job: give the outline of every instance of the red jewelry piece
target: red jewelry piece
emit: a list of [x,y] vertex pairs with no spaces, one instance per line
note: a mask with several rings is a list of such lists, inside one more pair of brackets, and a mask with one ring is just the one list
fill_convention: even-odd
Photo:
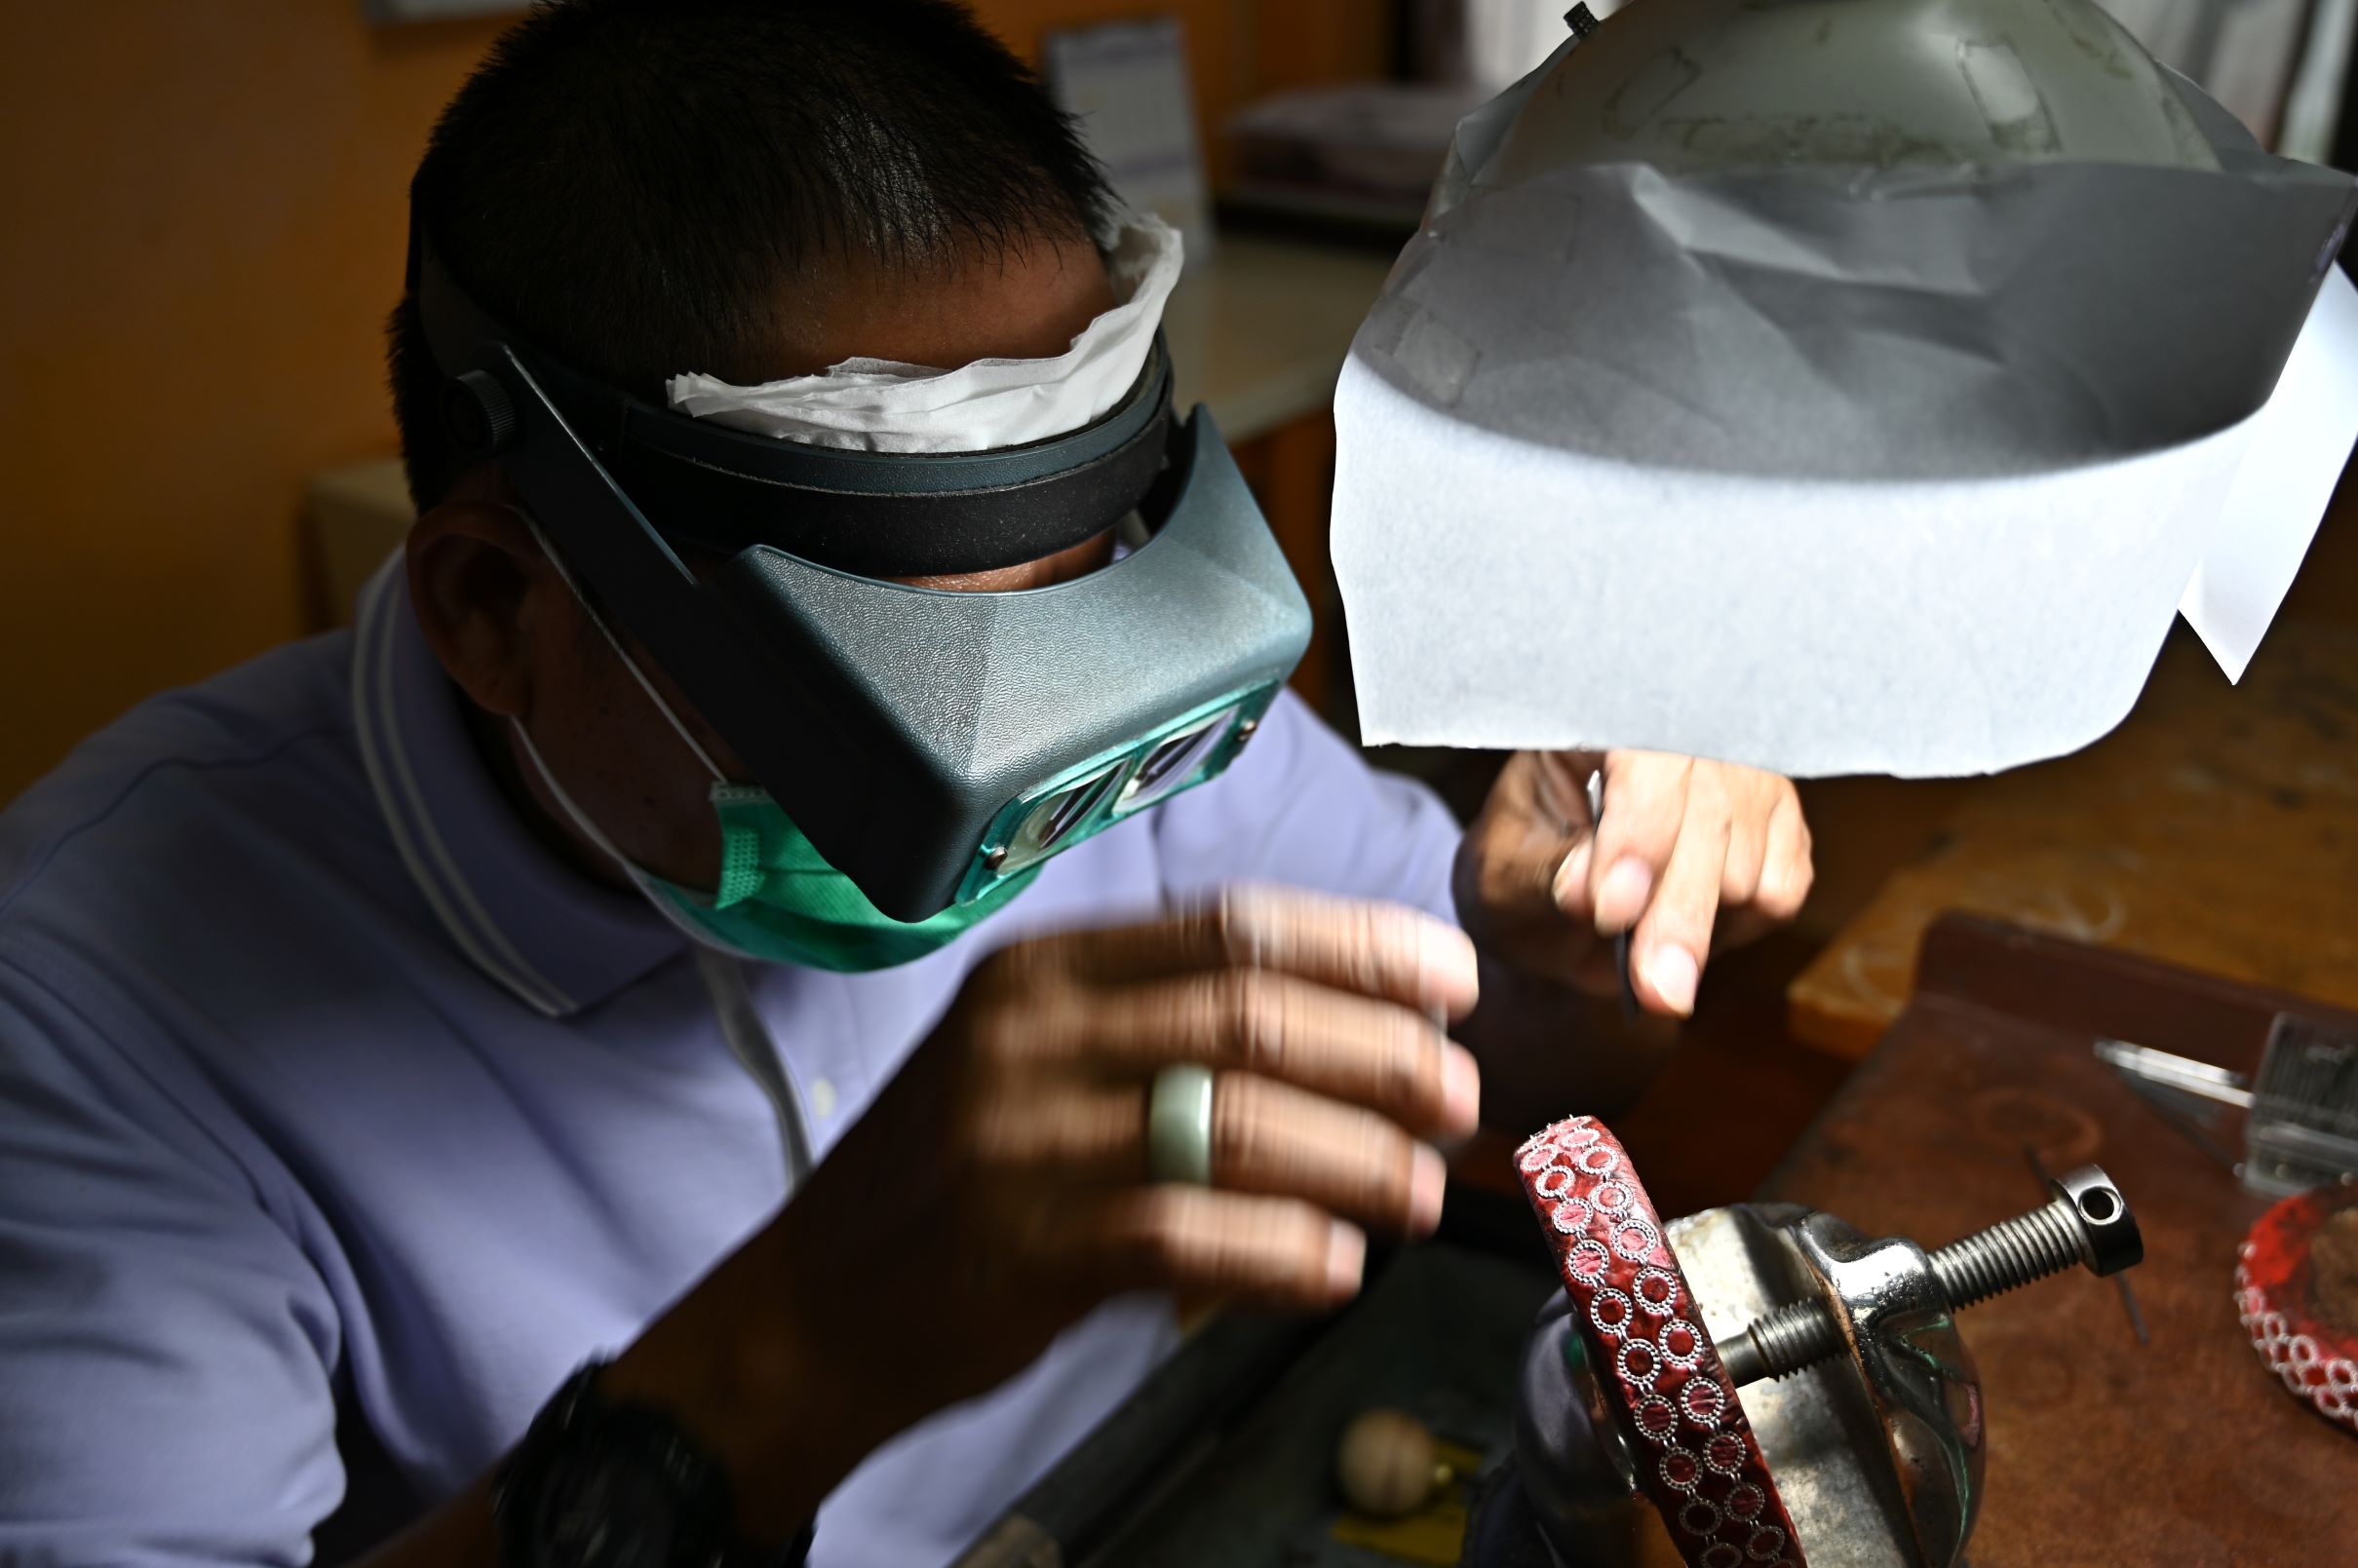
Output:
[[2358,1434],[2358,1184],[2318,1188],[2281,1201],[2260,1217],[2243,1243],[2234,1279],[2238,1315],[2261,1358],[2291,1393],[2343,1430]]
[[1555,1253],[1596,1378],[1637,1459],[1641,1481],[1689,1568],[1802,1568],[1805,1557],[1737,1395],[1715,1351],[1675,1255],[1662,1237],[1659,1218],[1616,1138],[1593,1117],[1575,1117],[1544,1128],[1518,1149],[1517,1164],[1527,1196]]

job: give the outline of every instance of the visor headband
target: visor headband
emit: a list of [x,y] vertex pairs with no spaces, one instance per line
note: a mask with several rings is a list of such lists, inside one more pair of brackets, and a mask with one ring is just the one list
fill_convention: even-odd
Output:
[[976,453],[886,454],[825,448],[702,424],[575,371],[502,326],[477,306],[440,260],[412,217],[409,289],[437,366],[449,378],[495,365],[502,345],[527,370],[650,522],[672,539],[731,551],[765,545],[824,566],[870,577],[905,577],[992,570],[1051,555],[1102,533],[1139,506],[1161,473],[1172,433],[1170,365],[1160,334],[1131,391],[1105,415],[1068,436]]
[[[1047,472],[975,485],[957,481],[991,476],[972,455],[845,453],[711,427],[697,432],[802,455],[854,459],[864,472],[844,476],[804,472],[788,478],[737,466],[723,468],[663,440],[624,440],[607,458],[615,477],[659,527],[683,539],[731,551],[765,544],[814,562],[870,577],[898,577],[990,570],[1045,557],[1100,535],[1140,505],[1165,465],[1170,430],[1170,372],[1159,339],[1137,383],[1109,414],[1071,436],[1006,450],[1014,476],[1035,467]],[[824,481],[840,477],[869,480],[873,488],[837,489]],[[658,416],[676,426],[688,417],[665,412]]]

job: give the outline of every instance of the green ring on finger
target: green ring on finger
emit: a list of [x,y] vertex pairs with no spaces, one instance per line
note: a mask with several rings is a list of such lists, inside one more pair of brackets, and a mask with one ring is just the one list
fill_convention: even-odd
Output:
[[1195,1064],[1176,1064],[1160,1069],[1153,1082],[1148,1108],[1148,1167],[1151,1180],[1209,1187],[1212,1176],[1212,1110],[1215,1075],[1209,1068]]

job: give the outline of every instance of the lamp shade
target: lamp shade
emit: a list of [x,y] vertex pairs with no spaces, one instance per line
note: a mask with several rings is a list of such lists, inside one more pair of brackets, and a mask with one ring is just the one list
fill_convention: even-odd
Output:
[[2177,608],[2204,572],[2259,574],[2264,609],[2208,631],[2237,670],[2283,592],[2358,427],[2358,302],[2342,280],[2319,296],[2353,210],[2349,176],[2278,158],[2085,0],[1636,0],[1461,124],[1426,216],[1357,338],[1338,389],[1334,559],[1349,617],[1363,731],[1370,740],[1505,746],[1651,746],[1806,773],[1978,773],[2076,749],[2126,714]]
[[1799,168],[1948,168],[2076,161],[2216,170],[2218,159],[2161,66],[2093,0],[1809,0],[1765,6],[1744,0],[1639,0],[1563,60],[1508,127],[1488,177],[1497,183],[1520,183],[1571,165],[1643,161],[1670,174]]

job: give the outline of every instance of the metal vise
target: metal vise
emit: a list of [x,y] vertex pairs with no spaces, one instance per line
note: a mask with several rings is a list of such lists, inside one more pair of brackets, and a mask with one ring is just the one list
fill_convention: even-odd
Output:
[[[1783,1204],[1712,1208],[1664,1227],[1731,1380],[1745,1387],[1742,1401],[1812,1568],[1958,1568],[1982,1494],[1984,1409],[1977,1372],[1953,1319],[1956,1310],[2078,1264],[2104,1276],[2140,1262],[2143,1243],[2125,1201],[2102,1170],[2088,1166],[2054,1182],[2049,1204],[1929,1253],[1909,1239],[1871,1240],[1834,1216]],[[1662,1519],[1639,1485],[1631,1445],[1602,1395],[1561,1291],[1542,1310],[1523,1360],[1514,1459],[1487,1485],[1466,1542],[1466,1568],[1651,1568],[1682,1561]]]

